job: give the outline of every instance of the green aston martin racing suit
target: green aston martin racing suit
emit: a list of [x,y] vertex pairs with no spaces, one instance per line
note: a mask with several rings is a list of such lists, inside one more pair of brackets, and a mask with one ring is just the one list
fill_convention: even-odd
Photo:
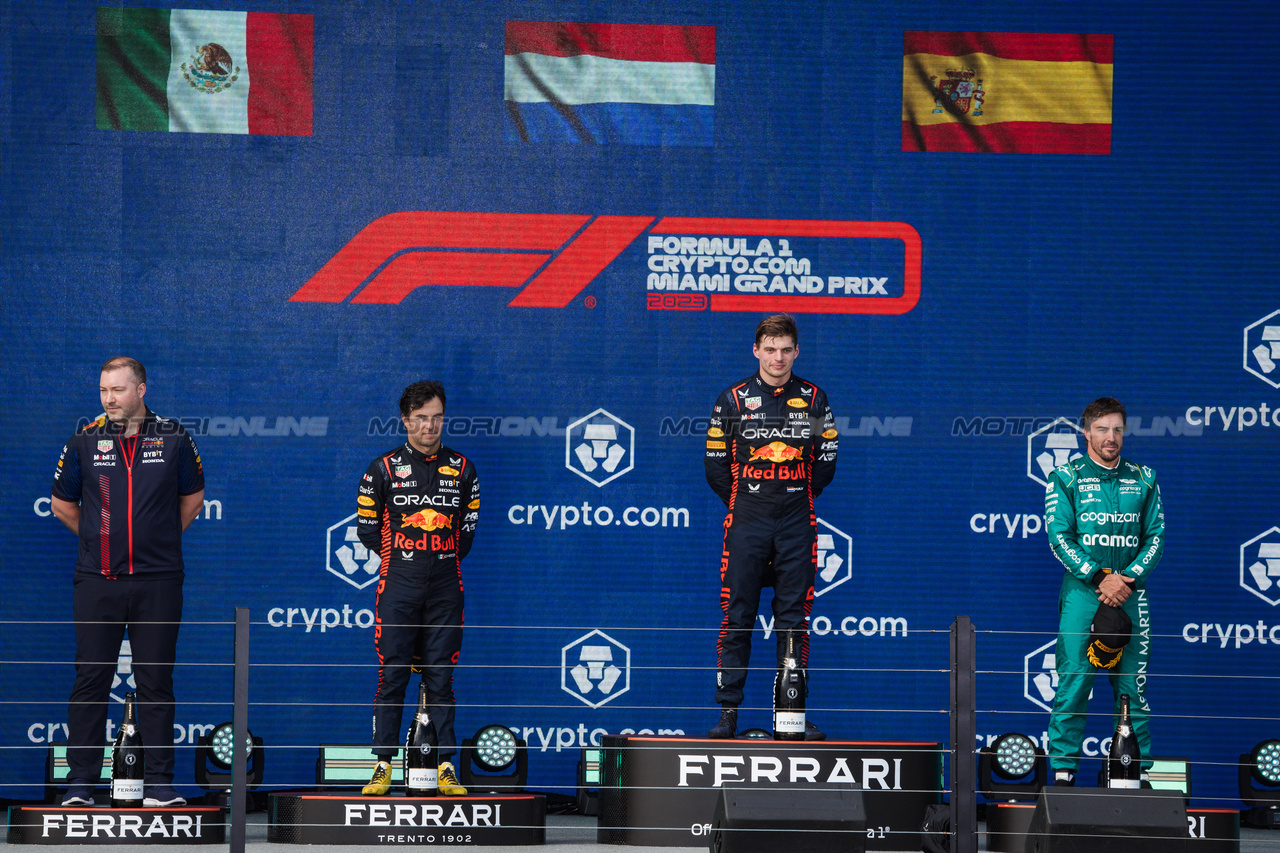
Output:
[[1057,686],[1049,729],[1049,756],[1052,769],[1074,772],[1078,769],[1088,703],[1097,668],[1087,659],[1091,620],[1098,607],[1097,587],[1109,570],[1134,579],[1132,592],[1123,606],[1133,623],[1132,637],[1110,675],[1118,718],[1121,693],[1130,695],[1133,721],[1143,758],[1143,770],[1150,768],[1149,704],[1145,695],[1151,635],[1146,579],[1162,557],[1165,519],[1155,472],[1121,457],[1116,467],[1108,470],[1085,455],[1051,472],[1046,491],[1045,527],[1052,551],[1065,567],[1059,601],[1059,632],[1056,645]]

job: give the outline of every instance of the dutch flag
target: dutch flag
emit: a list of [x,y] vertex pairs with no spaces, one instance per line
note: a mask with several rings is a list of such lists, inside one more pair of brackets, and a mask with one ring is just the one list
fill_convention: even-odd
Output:
[[714,140],[715,64],[715,27],[709,26],[511,21],[506,22],[504,96],[510,119],[506,133],[509,141],[599,143],[676,146],[711,146]]

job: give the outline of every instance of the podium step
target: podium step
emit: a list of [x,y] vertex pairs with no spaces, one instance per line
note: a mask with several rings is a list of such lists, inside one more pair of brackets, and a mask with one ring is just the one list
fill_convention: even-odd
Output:
[[546,798],[540,795],[481,795],[462,797],[365,797],[358,794],[347,795],[292,793],[269,796],[268,841],[277,843],[367,845],[387,844],[528,846],[545,844]]
[[221,809],[211,806],[187,806],[176,808],[115,809],[102,807],[40,806],[10,806],[7,840],[11,844],[45,844],[60,845],[79,844],[102,845],[181,844],[226,844],[227,816]]

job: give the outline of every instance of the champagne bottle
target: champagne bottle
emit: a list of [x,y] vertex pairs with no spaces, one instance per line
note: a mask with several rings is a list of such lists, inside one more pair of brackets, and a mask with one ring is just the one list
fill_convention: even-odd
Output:
[[1107,764],[1108,788],[1141,788],[1141,754],[1130,716],[1130,697],[1126,694],[1122,694],[1120,719],[1113,737]]
[[773,736],[775,740],[803,740],[805,736],[805,699],[806,687],[804,674],[798,665],[794,648],[794,632],[788,632],[786,655],[775,676],[774,697],[774,729]]
[[115,741],[112,761],[111,806],[115,808],[142,808],[144,799],[144,754],[143,743],[137,722],[135,706],[135,693],[126,692],[124,717]]
[[420,797],[437,795],[438,742],[436,730],[427,710],[427,689],[424,683],[420,686],[418,707],[413,721],[408,730],[404,755],[404,774],[407,796]]

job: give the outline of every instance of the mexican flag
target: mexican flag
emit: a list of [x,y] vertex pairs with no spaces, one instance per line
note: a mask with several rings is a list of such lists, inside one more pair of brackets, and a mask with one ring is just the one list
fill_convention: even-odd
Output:
[[312,135],[313,19],[311,15],[248,12],[99,7],[97,23],[97,125],[99,129],[290,135]]

